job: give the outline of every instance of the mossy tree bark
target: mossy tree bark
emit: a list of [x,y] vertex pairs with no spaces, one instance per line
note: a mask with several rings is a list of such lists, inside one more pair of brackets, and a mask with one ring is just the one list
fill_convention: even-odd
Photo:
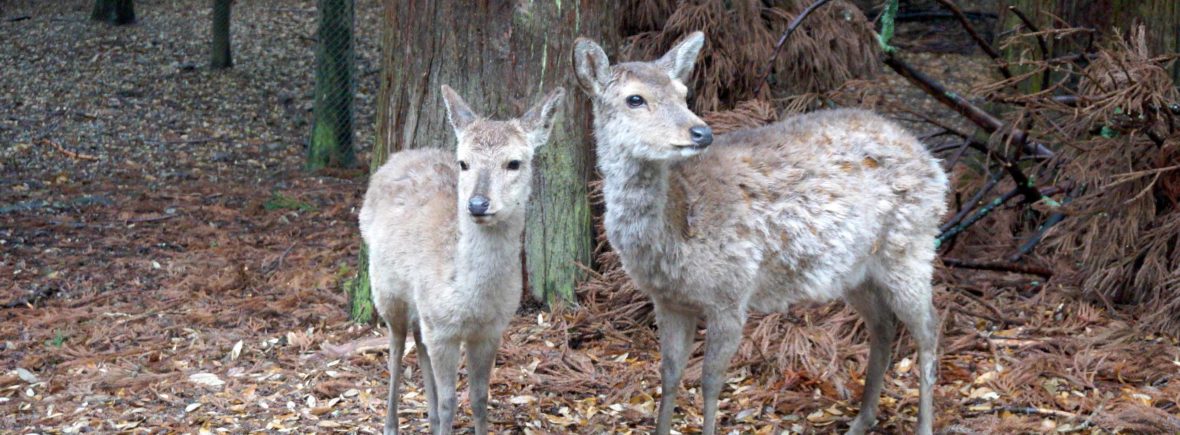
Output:
[[132,24],[136,21],[133,0],[95,0],[91,15],[91,20],[105,22],[116,25],[123,25]]
[[[1125,38],[1136,25],[1146,25],[1147,46],[1154,56],[1180,51],[1180,2],[1173,0],[1010,0],[1006,2],[1000,2],[1003,27],[998,34],[1021,25],[1021,19],[1007,9],[1009,5],[1021,10],[1039,29],[1044,30],[1063,26],[1053,17],[1058,17],[1068,25],[1095,29],[1099,35],[1111,35],[1116,31]],[[1080,53],[1085,47],[1086,37],[1082,36],[1059,39],[1048,36],[1044,38],[1051,58]],[[1009,48],[1006,53],[1009,60],[1018,60],[1022,55],[1036,59],[1041,57],[1035,40],[1030,38]],[[1034,76],[1022,82],[1021,89],[1027,92],[1040,92],[1041,76]],[[1174,79],[1180,80],[1180,62],[1173,62],[1170,70]],[[1018,67],[1012,71],[1017,74],[1022,72]]]
[[353,111],[353,93],[355,89],[353,24],[354,20],[354,0],[318,0],[318,8],[320,18],[318,32],[319,45],[317,50],[314,118],[308,150],[307,169],[316,170],[326,167],[343,168],[355,166]]
[[230,32],[230,25],[231,9],[233,0],[213,0],[213,19],[211,53],[211,68],[216,69],[223,69],[232,67],[232,56]]
[[[497,118],[517,117],[555,86],[564,86],[569,93],[563,117],[555,127],[549,143],[539,150],[535,160],[533,199],[530,204],[525,241],[525,267],[527,285],[536,298],[554,304],[574,301],[574,289],[583,274],[577,264],[591,265],[593,236],[587,186],[593,174],[593,163],[590,101],[575,87],[570,54],[576,36],[594,37],[610,50],[618,41],[617,26],[611,17],[615,11],[612,3],[584,0],[524,3],[411,0],[386,0],[380,92],[378,98],[378,138],[370,166],[376,170],[391,152],[424,147],[453,148],[457,140],[447,122],[439,88],[444,83],[457,90],[479,114]],[[367,277],[359,276],[349,288],[353,305],[368,298]],[[368,267],[362,255],[361,267]]]

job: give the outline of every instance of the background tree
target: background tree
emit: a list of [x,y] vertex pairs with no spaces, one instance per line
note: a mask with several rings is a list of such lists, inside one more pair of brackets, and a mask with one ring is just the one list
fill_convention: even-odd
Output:
[[[382,52],[382,73],[378,103],[378,136],[370,166],[376,170],[391,152],[420,147],[453,147],[456,141],[446,121],[439,88],[444,83],[454,88],[481,113],[500,118],[519,116],[531,103],[556,86],[564,86],[569,90],[563,117],[554,128],[549,144],[541,149],[535,159],[534,199],[529,209],[525,246],[527,284],[534,296],[549,303],[574,300],[574,289],[582,275],[577,263],[591,265],[592,245],[591,209],[586,190],[593,173],[590,103],[574,84],[570,54],[575,37],[582,35],[595,38],[611,49],[617,39],[617,27],[610,18],[617,13],[611,3],[594,1],[514,3],[412,0],[402,1],[386,0]],[[369,299],[366,258],[362,252],[360,276],[348,286],[354,319],[367,320],[372,310],[366,307]]]
[[94,6],[92,10],[91,19],[97,21],[101,21],[116,25],[125,25],[134,23],[136,20],[134,9],[133,0],[95,0]]
[[354,65],[355,52],[353,35],[354,13],[354,0],[318,0],[319,20],[315,94],[314,119],[312,126],[312,134],[308,149],[308,169],[314,170],[326,167],[350,167],[355,164],[353,112],[353,93],[355,88]]
[[[1146,33],[1146,45],[1150,52],[1159,54],[1180,52],[1180,3],[1173,0],[1062,0],[1051,2],[1040,0],[1012,0],[1001,3],[1002,32],[1019,26],[1028,27],[1015,11],[1020,11],[1039,30],[1048,30],[1065,26],[1072,26],[1094,29],[1093,37],[1095,42],[1102,35],[1117,31],[1125,37],[1138,25],[1143,25],[1151,31]],[[1088,48],[1093,50],[1088,37],[1057,38],[1048,35],[1041,38],[1050,57],[1057,57],[1080,52]],[[1010,59],[1040,59],[1038,40],[1026,38],[1019,44],[1010,46],[1006,55]],[[1040,90],[1040,81],[1038,76],[1021,83],[1021,90],[1034,92]],[[1180,79],[1180,62],[1173,62],[1169,68],[1173,79]],[[1013,72],[1021,72],[1023,68],[1016,67]]]
[[212,35],[211,58],[211,67],[215,69],[222,69],[232,67],[232,54],[230,40],[230,23],[231,9],[233,0],[213,0],[213,18]]

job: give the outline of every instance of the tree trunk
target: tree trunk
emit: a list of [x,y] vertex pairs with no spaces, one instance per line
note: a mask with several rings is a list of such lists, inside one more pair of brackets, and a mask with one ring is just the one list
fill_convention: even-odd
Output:
[[230,21],[232,2],[234,0],[214,0],[213,5],[213,20],[211,54],[211,68],[216,69],[223,69],[232,67],[232,58],[230,32]]
[[[1001,3],[1002,32],[1022,25],[1020,18],[1009,11],[1008,4],[1019,9],[1041,30],[1063,27],[1056,17],[1072,26],[1095,29],[1098,33],[1094,36],[1096,42],[1100,36],[1111,35],[1116,31],[1124,37],[1137,25],[1145,25],[1147,29],[1147,45],[1154,56],[1180,51],[1180,3],[1173,0],[1058,0],[1050,2],[1039,0],[1011,0]],[[1088,41],[1085,35],[1059,39],[1048,36],[1044,37],[1050,58],[1080,53],[1085,49]],[[1036,41],[1030,38],[1008,49],[1006,55],[1011,60],[1018,59],[1022,55],[1037,59],[1041,57]],[[1040,91],[1041,76],[1034,76],[1022,83],[1021,89],[1027,92]],[[1174,79],[1180,80],[1180,62],[1173,62],[1170,69]],[[1017,68],[1012,71],[1019,74],[1021,70]]]
[[91,16],[92,20],[105,22],[116,25],[125,25],[134,23],[136,21],[133,0],[95,0]]
[[317,52],[314,119],[311,139],[309,143],[307,169],[314,170],[326,167],[345,168],[355,165],[355,152],[353,148],[353,93],[355,88],[353,27],[354,19],[354,0],[318,0],[320,19],[318,34],[319,43]]
[[[536,298],[554,304],[574,301],[574,288],[583,275],[576,264],[591,265],[593,235],[587,185],[593,174],[592,106],[574,82],[570,54],[575,37],[584,35],[600,41],[610,50],[617,42],[617,27],[611,18],[614,7],[610,3],[585,0],[549,3],[481,2],[410,0],[386,0],[380,93],[378,97],[377,144],[373,151],[371,166],[375,171],[391,152],[423,147],[454,148],[456,140],[446,120],[439,88],[444,83],[456,89],[481,115],[499,118],[519,117],[530,105],[556,86],[565,86],[569,95],[562,120],[555,126],[549,143],[538,151],[532,200],[529,209],[525,246],[526,284]],[[349,289],[354,306],[368,298],[367,279],[358,278]],[[362,255],[362,268],[368,265]]]

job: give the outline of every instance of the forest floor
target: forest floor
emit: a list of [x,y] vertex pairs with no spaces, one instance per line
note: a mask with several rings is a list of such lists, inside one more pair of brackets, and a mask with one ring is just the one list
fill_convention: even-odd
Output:
[[[387,379],[384,329],[348,323],[340,284],[353,274],[359,242],[355,221],[366,183],[364,171],[309,174],[300,168],[308,129],[315,23],[314,1],[238,2],[234,9],[235,69],[221,72],[206,69],[207,1],[137,1],[140,24],[120,29],[90,22],[87,2],[0,1],[0,166],[0,407],[0,431],[51,433],[89,431],[248,432],[378,432],[384,416]],[[1177,339],[1138,329],[1133,317],[1083,301],[1022,275],[941,271],[937,288],[943,327],[936,423],[943,433],[1007,432],[1180,432],[1180,349]],[[507,333],[493,378],[491,408],[493,428],[513,433],[642,433],[652,429],[658,386],[658,345],[644,309],[621,308],[590,288],[581,307],[554,313],[524,308]],[[731,370],[720,426],[733,433],[840,432],[855,413],[866,349],[861,330],[840,304],[796,308],[788,315],[756,318]],[[917,383],[911,344],[902,339],[889,376],[877,431],[890,434],[913,430]],[[361,156],[371,143],[379,9],[376,1],[358,2],[361,83],[358,119]],[[953,54],[920,54],[913,63],[964,92],[987,75],[978,57]],[[400,421],[412,433],[425,432],[424,396],[411,350]],[[700,352],[690,365],[676,429],[696,433],[700,424]],[[881,89],[910,97],[914,111],[938,110],[889,74]],[[795,341],[796,354],[767,354],[768,341]],[[460,394],[460,426],[469,427],[466,394]]]

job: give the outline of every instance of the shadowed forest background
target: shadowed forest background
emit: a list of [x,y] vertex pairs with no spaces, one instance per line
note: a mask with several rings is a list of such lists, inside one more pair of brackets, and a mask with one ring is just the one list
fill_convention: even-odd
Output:
[[[387,342],[367,306],[366,260],[355,221],[370,172],[393,150],[454,146],[437,88],[452,85],[480,113],[512,117],[556,84],[571,90],[560,124],[540,156],[525,241],[526,302],[506,335],[492,380],[492,428],[513,433],[644,433],[652,429],[659,383],[657,341],[649,302],[630,283],[601,234],[588,101],[574,83],[569,53],[575,36],[600,40],[613,60],[654,59],[691,30],[704,30],[707,40],[690,85],[689,104],[718,132],[763,124],[803,112],[834,107],[868,107],[904,124],[941,158],[953,181],[935,283],[942,328],[936,427],[945,433],[1014,432],[1154,433],[1180,431],[1180,148],[1177,50],[1180,45],[1180,6],[1170,1],[908,0],[892,11],[887,0],[461,2],[457,1],[0,0],[0,430],[18,432],[167,430],[189,432],[376,432],[385,413]],[[867,345],[862,322],[840,302],[751,318],[722,397],[720,428],[737,433],[831,433],[844,431],[859,402]],[[912,431],[917,399],[912,343],[903,335],[885,386],[878,433]],[[411,432],[426,431],[425,400],[412,351],[400,422]],[[676,429],[699,429],[699,348],[686,376]],[[458,425],[469,425],[463,377]]]

